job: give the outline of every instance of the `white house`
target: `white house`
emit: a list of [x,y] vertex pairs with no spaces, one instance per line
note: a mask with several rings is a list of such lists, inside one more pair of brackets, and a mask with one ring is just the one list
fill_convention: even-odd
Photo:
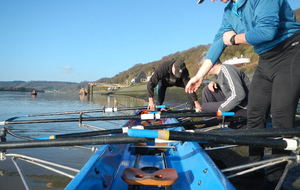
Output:
[[224,61],[223,64],[227,64],[239,66],[246,65],[244,64],[250,63],[250,58],[245,58],[241,57],[241,58],[234,57],[234,58]]

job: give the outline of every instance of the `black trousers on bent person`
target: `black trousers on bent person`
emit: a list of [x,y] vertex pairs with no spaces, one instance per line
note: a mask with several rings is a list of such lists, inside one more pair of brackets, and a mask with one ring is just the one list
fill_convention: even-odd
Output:
[[[208,89],[208,86],[205,86],[202,91],[202,104],[201,104],[203,111],[208,112],[217,112],[221,104],[225,102],[226,98],[222,91],[219,89],[215,89],[215,91],[213,92]],[[237,113],[234,115],[238,116],[241,116],[246,117],[246,109],[241,108],[237,106],[233,110],[229,110]]]
[[215,89],[215,91],[213,92],[209,90],[208,86],[205,86],[202,91],[202,102],[201,107],[202,105],[202,110],[206,112],[217,112],[221,104],[225,102],[225,97],[221,90],[219,89]]
[[247,119],[247,128],[264,128],[266,120],[269,114],[269,110],[271,111],[272,121],[272,126],[275,128],[289,128],[294,127],[295,114],[300,96],[300,33],[298,33],[268,52],[260,55],[260,59],[252,80],[250,88],[249,97]]

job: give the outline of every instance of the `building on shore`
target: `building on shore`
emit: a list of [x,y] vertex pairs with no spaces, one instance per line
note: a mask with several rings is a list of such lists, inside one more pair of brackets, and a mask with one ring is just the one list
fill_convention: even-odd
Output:
[[241,56],[240,58],[236,57],[235,57],[231,59],[229,59],[223,62],[223,64],[227,64],[234,65],[240,67],[238,66],[242,66],[246,64],[250,63],[250,58],[245,58]]
[[79,92],[80,95],[87,95],[88,93],[87,89],[83,88],[81,88]]

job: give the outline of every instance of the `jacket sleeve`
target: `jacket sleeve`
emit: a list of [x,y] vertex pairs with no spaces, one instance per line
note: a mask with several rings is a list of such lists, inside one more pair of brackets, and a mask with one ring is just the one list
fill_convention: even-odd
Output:
[[264,42],[273,40],[275,37],[278,31],[280,19],[279,17],[279,13],[281,5],[282,0],[255,0],[253,5],[254,7],[254,13],[253,17],[255,17],[255,27],[251,30],[246,32],[246,39],[249,44],[254,45],[260,44]]
[[225,102],[220,105],[219,110],[223,112],[231,111],[231,110],[237,106],[245,99],[246,95],[246,93],[242,84],[242,80],[237,70],[229,69],[225,67],[221,67],[223,68],[221,69],[225,77],[225,79],[228,83],[230,90],[230,96],[226,98]]
[[228,23],[227,13],[226,15],[226,8],[225,10],[221,26],[215,36],[214,40],[205,57],[206,59],[210,59],[213,64],[215,64],[221,55],[226,46],[223,41],[223,36],[224,32],[230,31],[233,30],[231,25],[229,21]]
[[151,77],[148,83],[147,84],[147,89],[148,97],[154,97],[154,89],[158,83],[160,79],[160,77],[158,73],[158,72],[155,71],[153,75]]

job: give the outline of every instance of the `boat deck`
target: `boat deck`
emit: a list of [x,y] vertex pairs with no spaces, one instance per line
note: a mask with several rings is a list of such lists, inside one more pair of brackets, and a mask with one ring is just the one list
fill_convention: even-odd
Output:
[[[80,189],[179,189],[183,190],[188,189],[216,189],[220,190],[225,189],[235,189],[231,183],[227,180],[204,150],[200,147],[198,143],[190,142],[170,142],[162,147],[151,147],[155,144],[148,144],[148,146],[142,147],[136,144],[116,145],[107,145],[103,146],[94,154],[76,177],[71,182],[66,188],[67,190]],[[126,168],[136,168],[142,170],[159,170],[167,168],[171,168],[176,170],[178,177],[174,184],[169,187],[149,186],[136,186],[128,185],[122,178],[123,173]],[[177,122],[177,119],[164,119],[164,123],[172,123]],[[136,124],[139,124],[132,120],[127,122],[125,126]],[[180,130],[181,126],[176,128],[172,128],[172,130]]]

